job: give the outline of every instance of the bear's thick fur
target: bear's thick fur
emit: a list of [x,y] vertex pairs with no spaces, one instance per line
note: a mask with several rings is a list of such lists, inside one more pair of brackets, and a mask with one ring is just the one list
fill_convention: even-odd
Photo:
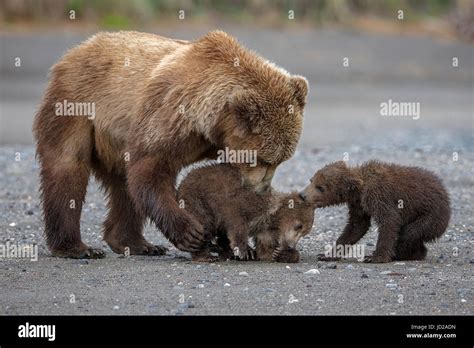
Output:
[[349,167],[342,161],[330,164],[317,171],[311,180],[311,184],[301,193],[302,198],[318,207],[324,207],[347,203],[349,210],[349,218],[343,232],[336,242],[337,245],[351,245],[357,243],[368,231],[372,219],[378,227],[378,239],[373,256],[365,260],[380,263],[389,262],[393,260],[421,260],[425,258],[427,250],[424,244],[440,237],[446,230],[451,214],[449,196],[440,179],[430,171],[421,168],[404,166],[372,160],[356,167]]
[[[156,35],[134,32],[99,33],[68,52],[52,69],[49,84],[34,122],[34,131],[41,168],[41,186],[47,243],[54,256],[97,258],[105,256],[102,251],[90,248],[80,240],[80,216],[90,174],[94,174],[104,187],[109,197],[109,212],[104,225],[104,239],[114,252],[121,253],[128,248],[131,254],[162,254],[165,248],[151,245],[142,237],[142,228],[147,216],[179,248],[186,251],[200,250],[203,239],[203,227],[189,214],[177,206],[175,184],[177,174],[182,167],[205,158],[215,158],[218,150],[226,148],[257,151],[258,165],[238,164],[246,184],[261,192],[269,187],[276,166],[292,156],[301,133],[303,108],[308,87],[305,78],[291,75],[241,46],[235,39],[223,32],[215,31],[193,42],[168,39]],[[65,115],[59,105],[88,105],[96,111],[92,114],[82,115]]]

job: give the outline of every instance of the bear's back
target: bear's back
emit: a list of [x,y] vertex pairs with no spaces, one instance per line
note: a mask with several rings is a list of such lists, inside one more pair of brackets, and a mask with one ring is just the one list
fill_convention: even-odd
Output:
[[382,190],[390,194],[393,204],[397,204],[402,200],[410,209],[404,209],[407,213],[414,208],[414,213],[436,209],[449,209],[449,196],[440,178],[432,172],[423,168],[411,166],[406,166],[373,160],[367,162],[361,166],[361,170],[363,177],[365,187],[369,190]]

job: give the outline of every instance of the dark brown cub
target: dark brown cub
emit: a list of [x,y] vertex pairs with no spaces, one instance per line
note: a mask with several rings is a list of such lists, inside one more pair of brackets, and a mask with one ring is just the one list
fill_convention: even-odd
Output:
[[[283,262],[296,262],[300,259],[296,246],[300,238],[311,231],[314,217],[314,205],[304,202],[297,193],[283,194],[270,191],[260,194],[243,186],[241,175],[237,169],[227,164],[218,164],[195,169],[188,174],[180,185],[178,191],[178,201],[181,207],[193,214],[203,226],[206,234],[207,245],[200,251],[192,253],[193,261],[211,262],[232,257],[240,259],[251,259],[255,257],[260,260]],[[255,251],[247,245],[250,238],[255,240]],[[219,252],[219,257],[211,255],[212,251]]]
[[324,207],[341,204],[347,204],[349,209],[349,218],[343,232],[336,242],[337,245],[355,244],[368,232],[372,218],[377,225],[379,234],[375,252],[369,261],[382,263],[397,260],[421,260],[425,258],[427,250],[424,244],[440,237],[446,230],[451,214],[449,197],[440,179],[431,172],[421,168],[402,166],[373,160],[356,167],[348,167],[345,162],[341,161],[327,165],[317,172],[313,177],[310,184],[301,193],[302,198],[318,207]]

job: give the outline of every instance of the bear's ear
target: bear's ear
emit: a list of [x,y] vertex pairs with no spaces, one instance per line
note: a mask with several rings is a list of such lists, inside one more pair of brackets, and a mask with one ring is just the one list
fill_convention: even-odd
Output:
[[350,192],[351,191],[360,191],[363,183],[362,179],[359,178],[353,175],[350,175],[347,179],[347,186]]
[[261,132],[260,122],[262,114],[257,102],[252,91],[246,90],[240,90],[234,93],[229,103],[230,112],[232,113],[236,120],[239,127],[247,132],[251,132],[257,134]]
[[294,75],[293,77],[292,75],[290,82],[292,87],[294,91],[294,95],[297,102],[301,108],[305,108],[304,107],[306,103],[306,97],[309,89],[308,85],[308,81],[303,77],[298,75]]
[[339,160],[341,161],[337,161],[333,163],[333,167],[334,166],[338,168],[344,169],[347,168],[347,165],[345,161]]

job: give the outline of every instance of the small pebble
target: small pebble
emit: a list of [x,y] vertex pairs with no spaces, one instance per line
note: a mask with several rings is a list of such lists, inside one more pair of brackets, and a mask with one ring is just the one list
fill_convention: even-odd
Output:
[[366,274],[364,272],[361,276],[361,278],[366,279],[370,277]]
[[320,274],[320,271],[316,269],[311,269],[303,273],[306,274],[312,275],[315,274]]
[[89,261],[85,259],[77,259],[79,260],[74,260],[73,262],[74,264],[85,265],[89,264]]
[[116,305],[112,308],[115,310],[119,310],[121,308],[117,305]]
[[239,275],[242,276],[248,276],[249,274],[248,273],[244,271],[245,272],[239,272]]
[[231,285],[229,283],[225,283],[224,286],[225,287],[230,287]]
[[393,290],[397,288],[397,284],[395,283],[387,283],[386,286],[388,289]]
[[350,264],[346,266],[345,269],[351,270],[354,269],[354,266]]
[[13,227],[17,225],[15,224],[17,223],[13,222],[8,225],[11,227]]

